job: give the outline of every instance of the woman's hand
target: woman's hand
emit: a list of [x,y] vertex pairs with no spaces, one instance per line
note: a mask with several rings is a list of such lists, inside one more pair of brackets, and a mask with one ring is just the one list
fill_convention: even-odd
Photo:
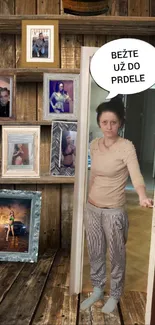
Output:
[[141,207],[149,207],[149,208],[153,207],[154,203],[152,199],[145,197],[141,198],[140,197],[139,202]]

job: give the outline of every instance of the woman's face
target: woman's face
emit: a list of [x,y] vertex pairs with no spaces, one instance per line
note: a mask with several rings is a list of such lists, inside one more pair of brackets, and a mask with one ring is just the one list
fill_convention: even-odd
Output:
[[66,137],[67,143],[68,144],[72,143],[71,142],[71,136],[68,136]]
[[104,135],[108,138],[112,138],[117,136],[119,127],[121,126],[121,123],[116,114],[112,112],[107,112],[109,111],[105,112],[104,112],[101,114],[99,124],[102,131]]
[[19,144],[17,145],[19,150],[20,149],[22,148],[22,144]]
[[59,86],[59,91],[61,92],[62,91],[64,87],[62,83],[60,83]]

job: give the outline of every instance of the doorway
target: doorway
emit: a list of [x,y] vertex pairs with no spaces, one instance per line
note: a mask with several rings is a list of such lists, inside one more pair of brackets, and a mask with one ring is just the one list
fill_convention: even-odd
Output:
[[[155,89],[153,88],[140,93],[126,96],[126,121],[125,126],[124,137],[132,141],[135,146],[141,170],[145,180],[146,187],[149,192],[153,193],[154,189],[154,168],[155,134],[155,111],[154,107],[155,101]],[[127,186],[128,189],[134,189],[129,179]]]

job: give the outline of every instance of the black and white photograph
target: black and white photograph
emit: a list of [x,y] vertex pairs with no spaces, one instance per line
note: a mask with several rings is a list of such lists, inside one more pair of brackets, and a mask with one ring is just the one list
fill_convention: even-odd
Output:
[[50,171],[51,175],[56,176],[75,176],[76,152],[77,128],[77,123],[75,122],[70,122],[56,121],[52,123],[52,133],[51,154],[51,167]]

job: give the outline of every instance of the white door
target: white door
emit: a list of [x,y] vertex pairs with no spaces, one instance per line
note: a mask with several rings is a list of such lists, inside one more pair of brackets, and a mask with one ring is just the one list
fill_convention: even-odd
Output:
[[[72,226],[71,260],[70,269],[70,295],[80,293],[82,290],[83,264],[84,246],[84,236],[83,215],[83,211],[86,200],[87,180],[88,140],[89,132],[89,128],[90,100],[90,79],[89,64],[91,58],[98,48],[90,47],[82,47],[81,52],[81,62],[80,85],[80,110],[78,126],[77,148],[76,161],[76,172],[75,176],[74,197],[73,217]],[[147,299],[145,319],[145,325],[150,325],[151,316],[152,300],[154,280],[155,262],[155,209],[153,210],[152,229],[151,240],[149,265],[148,276]]]

